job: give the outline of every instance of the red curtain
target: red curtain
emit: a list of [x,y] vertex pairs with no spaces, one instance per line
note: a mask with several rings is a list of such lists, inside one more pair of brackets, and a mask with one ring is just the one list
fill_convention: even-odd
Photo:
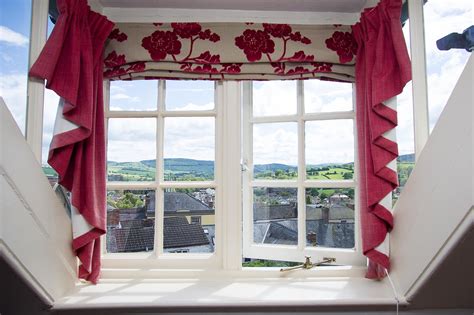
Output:
[[380,204],[381,200],[398,186],[397,173],[386,165],[398,157],[398,148],[396,143],[384,137],[384,133],[394,128],[397,124],[397,113],[383,103],[401,93],[405,84],[411,80],[411,71],[410,62],[400,23],[401,0],[382,0],[376,7],[365,10],[361,16],[360,22],[353,26],[353,32],[358,46],[356,64],[356,91],[359,159],[360,171],[360,189],[361,223],[363,251],[369,260],[369,266],[366,277],[375,279],[382,278],[390,267],[389,255],[375,249],[385,240],[387,233],[393,228],[393,220],[391,212]]
[[[50,149],[48,162],[59,174],[59,183],[71,192],[73,210],[77,211],[79,215],[73,217],[74,238],[72,246],[81,263],[79,267],[79,277],[96,283],[100,273],[100,236],[106,232],[106,190],[105,181],[106,171],[104,121],[102,88],[103,76],[103,65],[102,58],[105,41],[113,28],[114,24],[98,13],[91,11],[85,0],[56,0],[60,14],[56,24],[43,50],[30,71],[31,76],[46,79],[48,88],[56,92],[61,98],[62,114],[57,117],[54,134]],[[74,217],[80,217],[80,224],[75,226]]]

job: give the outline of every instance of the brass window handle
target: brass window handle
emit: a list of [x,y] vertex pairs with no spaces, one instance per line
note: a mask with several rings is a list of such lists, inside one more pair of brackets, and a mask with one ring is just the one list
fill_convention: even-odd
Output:
[[310,269],[314,267],[319,266],[323,264],[335,262],[336,260],[335,258],[329,257],[324,257],[323,260],[313,264],[311,261],[311,256],[305,256],[305,262],[302,264],[295,266],[286,268],[282,268],[281,267],[280,272],[289,271],[299,269]]

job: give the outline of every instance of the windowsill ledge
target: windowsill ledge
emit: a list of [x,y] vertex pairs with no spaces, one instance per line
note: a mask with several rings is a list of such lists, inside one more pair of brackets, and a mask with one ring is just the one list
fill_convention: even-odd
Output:
[[[359,277],[348,276],[344,277],[326,276],[317,275],[322,270],[292,272],[282,277],[274,270],[259,271],[260,277],[254,276],[254,272],[245,270],[233,273],[213,272],[214,276],[204,277],[188,274],[189,277],[169,278],[126,278],[104,279],[97,285],[80,284],[76,286],[76,291],[55,303],[54,309],[84,309],[133,307],[148,308],[179,308],[248,307],[297,306],[325,306],[390,305],[396,304],[393,292],[388,281],[374,281]],[[300,274],[305,274],[304,279]]]

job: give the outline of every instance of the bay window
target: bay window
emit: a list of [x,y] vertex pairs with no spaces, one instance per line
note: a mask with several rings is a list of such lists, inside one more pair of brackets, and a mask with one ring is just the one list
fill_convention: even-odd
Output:
[[313,262],[328,257],[336,258],[336,265],[365,265],[365,259],[361,254],[358,228],[359,220],[357,201],[357,163],[355,159],[355,128],[352,84],[327,81],[244,81],[240,82],[211,81],[139,80],[106,82],[106,116],[108,132],[107,232],[103,251],[104,267],[125,266],[130,268],[143,265],[161,267],[228,269],[241,269],[242,262],[257,259],[302,262],[305,255],[313,256]]

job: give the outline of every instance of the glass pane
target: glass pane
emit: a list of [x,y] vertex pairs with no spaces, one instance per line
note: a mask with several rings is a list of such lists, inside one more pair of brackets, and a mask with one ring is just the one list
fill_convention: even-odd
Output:
[[107,193],[107,221],[106,250],[110,253],[133,252],[144,252],[153,251],[154,247],[155,217],[155,190],[109,190]]
[[344,83],[328,81],[314,80],[304,81],[304,95],[305,113],[327,112],[350,111],[353,109],[352,90],[352,83]]
[[108,181],[152,181],[155,179],[156,161],[156,118],[120,118],[118,119],[109,119],[108,124],[108,145],[107,149]]
[[138,80],[134,81],[110,81],[110,110],[115,111],[150,111],[157,110],[158,96],[158,81],[154,80]]
[[344,248],[354,248],[354,189],[347,188],[343,189],[325,188],[307,188],[306,193],[306,245],[310,247],[319,246],[323,247]]
[[165,118],[164,149],[164,169],[166,181],[187,181],[210,180],[214,180],[215,138],[215,118],[211,117],[193,117],[191,118]]
[[[393,200],[393,204],[395,204],[414,166],[415,159],[414,152],[414,139],[413,110],[412,87],[412,82],[410,81],[405,87],[402,92],[397,98],[397,102],[398,124],[396,128],[396,137],[398,145],[399,155],[397,162],[397,169],[400,186],[394,190],[392,196]],[[410,49],[409,32],[410,24],[408,20],[403,27],[403,33],[408,49]]]
[[214,89],[215,83],[212,81],[201,81],[179,80],[168,80],[166,83],[166,109],[175,111],[196,110],[210,110],[214,109]]
[[319,121],[313,121],[307,122],[305,127],[306,168],[307,178],[315,180],[337,180],[352,179],[354,171],[354,147],[353,120],[349,119],[341,120]]
[[[474,14],[472,1],[451,1],[433,0],[427,2],[424,6],[424,15],[426,58],[429,108],[430,130],[434,127],[452,92],[471,54],[464,48],[459,49],[441,50],[437,48],[436,42],[440,39],[452,33],[457,33],[462,34],[464,30],[473,25],[473,20]],[[463,39],[468,37],[466,34]]]
[[297,188],[273,188],[261,187],[253,189],[253,218],[254,228],[253,239],[255,244],[274,244],[297,245],[298,241],[297,204]]
[[295,179],[297,175],[298,145],[297,123],[271,123],[269,124],[255,124],[253,127],[253,152],[254,174],[254,179]]
[[0,95],[4,100],[7,106],[21,131],[25,132],[26,111],[27,89],[28,55],[29,57],[29,41],[31,21],[31,0],[20,0],[16,1],[0,1]]
[[297,95],[296,80],[286,81],[253,81],[253,116],[266,116],[289,115],[296,114],[297,110]]
[[187,189],[167,189],[164,193],[164,252],[171,253],[210,253],[214,252],[215,242],[215,189],[211,188],[191,188]]
[[[57,109],[59,102],[59,96],[53,91],[49,89],[44,89],[44,101],[43,124],[42,154],[42,163],[43,171],[47,177],[51,185],[54,187],[58,180],[58,176],[56,172],[51,167],[47,162],[48,157],[49,153],[49,147],[52,139],[54,127],[55,122],[57,113]],[[47,36],[49,37],[55,25],[52,23],[50,18],[48,18]]]
[[296,266],[302,264],[299,262],[280,261],[274,260],[252,259],[250,258],[243,258],[242,267],[277,267],[281,268],[290,267]]

